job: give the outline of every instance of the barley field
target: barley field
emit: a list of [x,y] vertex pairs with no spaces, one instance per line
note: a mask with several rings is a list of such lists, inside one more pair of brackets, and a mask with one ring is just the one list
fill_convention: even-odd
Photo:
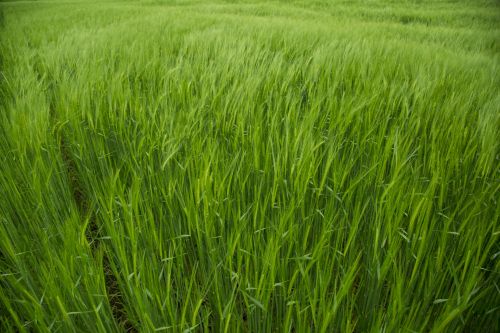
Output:
[[421,332],[499,332],[500,321],[500,1],[293,0],[285,1],[176,0],[138,1],[39,1],[0,1],[0,332]]

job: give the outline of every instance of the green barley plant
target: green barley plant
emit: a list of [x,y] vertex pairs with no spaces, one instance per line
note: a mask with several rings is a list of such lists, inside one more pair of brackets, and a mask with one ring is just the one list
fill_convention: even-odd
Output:
[[499,1],[414,1],[258,0],[40,1],[2,1],[0,7],[0,332],[497,332],[500,328],[500,10]]

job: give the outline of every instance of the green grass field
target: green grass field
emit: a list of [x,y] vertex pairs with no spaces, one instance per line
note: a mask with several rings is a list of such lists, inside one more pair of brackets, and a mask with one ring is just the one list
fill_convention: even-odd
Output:
[[0,2],[0,332],[9,332],[413,332],[499,332],[500,326],[500,5],[499,1],[369,1],[302,0],[278,1],[40,1]]

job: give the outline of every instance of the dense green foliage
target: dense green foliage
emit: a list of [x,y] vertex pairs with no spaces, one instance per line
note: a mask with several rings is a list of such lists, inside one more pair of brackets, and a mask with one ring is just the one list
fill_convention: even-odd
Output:
[[228,332],[491,332],[500,330],[500,167],[500,5],[494,1],[279,1],[273,2],[177,0],[104,2],[18,1],[0,3],[0,331],[109,332],[117,331]]

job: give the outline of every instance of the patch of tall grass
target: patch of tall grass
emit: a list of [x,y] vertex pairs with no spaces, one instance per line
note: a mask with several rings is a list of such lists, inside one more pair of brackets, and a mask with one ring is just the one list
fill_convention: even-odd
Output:
[[1,74],[0,153],[0,326],[3,331],[86,331],[307,332],[492,331],[499,330],[500,288],[499,128],[500,122],[499,28],[500,14],[498,2],[389,2],[281,1],[178,1],[73,2],[45,1],[0,3],[3,23],[0,29]]

